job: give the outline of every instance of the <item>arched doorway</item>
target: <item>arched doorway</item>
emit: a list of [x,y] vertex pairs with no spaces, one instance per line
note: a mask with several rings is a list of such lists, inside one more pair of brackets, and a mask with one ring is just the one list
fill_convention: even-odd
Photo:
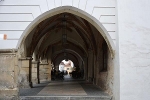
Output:
[[114,56],[115,48],[115,46],[107,31],[103,26],[97,19],[85,12],[77,8],[69,6],[62,6],[64,7],[59,7],[51,10],[47,12],[46,12],[35,19],[26,29],[23,33],[17,45],[17,48],[25,49],[21,46],[24,44],[25,40],[30,33],[39,23],[48,18],[61,13],[67,12],[78,16],[82,18],[87,20],[90,23],[98,30],[105,40],[107,44],[112,55],[113,56]]
[[41,15],[37,18],[27,27],[22,36],[18,44],[19,54],[20,59],[21,63],[20,80],[21,87],[32,86],[33,83],[39,83],[42,81],[51,81],[51,73],[52,66],[56,66],[57,62],[61,61],[61,60],[70,58],[78,62],[78,66],[82,66],[84,73],[84,78],[85,80],[97,85],[110,94],[112,94],[112,90],[113,88],[112,84],[113,80],[113,58],[115,53],[115,47],[113,42],[106,30],[100,22],[90,15],[79,9],[68,6],[63,7],[59,7],[51,10]]

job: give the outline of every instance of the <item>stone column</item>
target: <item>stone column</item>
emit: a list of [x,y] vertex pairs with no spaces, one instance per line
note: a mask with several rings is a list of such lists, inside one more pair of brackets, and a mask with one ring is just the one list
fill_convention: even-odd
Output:
[[97,67],[97,60],[96,55],[94,55],[93,60],[93,84],[96,84],[96,79]]
[[32,58],[31,57],[27,57],[25,58],[19,58],[20,73],[19,83],[21,88],[31,88],[32,86]]
[[39,73],[38,75],[39,69],[38,71],[39,67],[39,61],[32,61],[32,80],[33,84],[38,84],[39,82]]
[[51,70],[50,72],[50,67],[49,63],[40,63],[39,71],[40,77],[40,81],[50,81],[50,76],[51,72],[50,74]]
[[98,53],[98,55],[96,61],[96,73],[95,71],[96,75],[96,85],[101,86],[102,85],[101,81],[102,83],[102,77],[101,79],[102,75],[103,61],[103,52],[101,48]]
[[88,81],[91,82],[93,81],[93,66],[94,68],[93,61],[93,50],[88,50]]
[[88,66],[87,57],[84,57],[84,79],[87,80],[88,80]]
[[40,63],[38,60],[37,67],[37,80],[39,85],[40,83],[40,75],[39,77],[40,73],[39,75],[40,69],[39,71]]
[[47,71],[48,75],[48,79],[46,80],[51,81],[51,68],[52,70],[51,64],[51,60],[49,58],[47,68],[48,68]]

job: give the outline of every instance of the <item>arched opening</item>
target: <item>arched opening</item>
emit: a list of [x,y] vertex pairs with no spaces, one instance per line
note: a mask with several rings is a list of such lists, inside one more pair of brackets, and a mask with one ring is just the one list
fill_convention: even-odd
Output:
[[70,79],[74,78],[72,76],[72,71],[73,73],[76,69],[76,67],[75,67],[73,62],[72,61],[68,59],[67,62],[64,58],[64,61],[63,59],[59,65],[59,72],[62,73],[63,73],[63,80]]
[[75,67],[73,62],[71,60],[65,61],[67,60],[62,60],[60,64],[59,65],[59,71],[61,72],[69,70],[69,72],[68,73],[73,71],[74,66]]
[[76,68],[77,73],[80,73],[84,80],[97,85],[103,90],[109,92],[107,93],[112,94],[112,90],[113,88],[112,84],[113,80],[113,59],[115,48],[113,43],[109,35],[106,30],[99,21],[98,21],[93,17],[83,11],[73,7],[68,7],[60,7],[49,11],[43,14],[34,20],[27,28],[24,32],[20,41],[18,44],[20,61],[20,78],[19,83],[22,88],[28,87],[32,87],[34,83],[35,84],[39,84],[39,83],[47,81],[48,82],[52,80],[52,72],[53,68],[59,71],[60,62],[65,59],[66,61],[71,60]]

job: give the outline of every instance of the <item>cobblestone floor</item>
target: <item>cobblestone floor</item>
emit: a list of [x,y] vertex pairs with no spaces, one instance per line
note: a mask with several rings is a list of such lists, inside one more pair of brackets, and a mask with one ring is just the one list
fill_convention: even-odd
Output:
[[41,84],[34,85],[34,88],[28,89],[20,89],[20,96],[56,96],[54,95],[61,96],[108,96],[108,94],[104,93],[102,90],[90,83],[86,82],[83,80],[76,80],[69,78],[71,77],[66,76],[65,79],[66,80],[60,81],[58,80],[45,83],[41,83]]

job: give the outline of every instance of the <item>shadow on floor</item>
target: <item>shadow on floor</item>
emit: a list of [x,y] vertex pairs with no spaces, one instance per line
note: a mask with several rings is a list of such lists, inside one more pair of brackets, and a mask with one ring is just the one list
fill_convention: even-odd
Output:
[[54,80],[56,81],[45,82],[38,84],[33,85],[33,88],[25,89],[20,89],[20,96],[55,96],[53,95],[62,96],[83,96],[81,95],[86,96],[109,96],[108,94],[104,92],[99,88],[92,84],[83,80],[84,79],[72,79],[71,76],[66,76],[65,75],[64,80]]

